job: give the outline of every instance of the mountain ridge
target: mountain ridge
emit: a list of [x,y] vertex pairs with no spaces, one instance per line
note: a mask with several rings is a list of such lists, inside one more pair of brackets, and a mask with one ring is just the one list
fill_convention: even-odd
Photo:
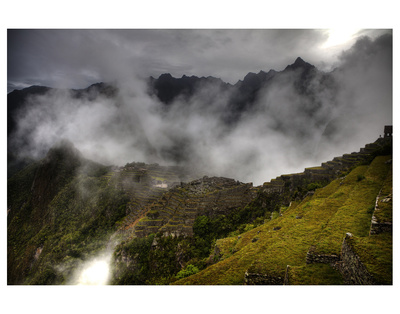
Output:
[[[324,109],[317,94],[324,88],[324,95],[335,95],[335,80],[327,73],[322,72],[298,57],[295,62],[281,71],[269,70],[268,72],[260,71],[256,73],[249,72],[244,78],[233,85],[223,82],[220,78],[189,76],[184,75],[180,78],[175,78],[166,72],[157,78],[149,77],[145,91],[151,100],[158,99],[154,105],[162,118],[170,116],[173,120],[180,111],[212,113],[212,118],[217,120],[216,126],[221,130],[220,137],[234,129],[249,116],[253,116],[260,112],[269,120],[269,127],[272,131],[290,135],[297,142],[312,136],[305,128],[300,132],[295,132],[287,125],[290,121],[279,114],[286,102],[296,99],[287,110],[297,113],[296,121],[300,124],[309,119],[315,120],[316,127],[321,128],[333,119],[328,113],[331,108]],[[72,100],[78,109],[83,103],[96,107],[96,100],[105,99],[116,116],[116,121],[126,121],[126,117],[134,114],[129,98],[112,83],[95,83],[84,89],[72,90],[65,90],[42,87],[33,87],[9,93],[7,98],[8,120],[7,144],[11,162],[10,175],[22,165],[26,165],[26,161],[20,161],[19,154],[25,150],[36,150],[27,139],[35,134],[35,128],[41,125],[41,119],[52,121],[51,113],[57,115],[51,104],[60,102],[64,97],[66,102]],[[167,134],[168,140],[154,146],[149,140],[146,134],[152,130],[143,130],[151,126],[137,122],[133,124],[122,124],[123,134],[131,133],[131,138],[135,138],[134,148],[142,151],[149,159],[178,164],[189,164],[193,158],[202,158],[184,132],[171,132]],[[38,119],[34,125],[27,119],[23,122],[30,127],[18,129],[19,119],[40,106],[41,98],[37,98],[45,92],[50,92],[45,115],[39,114],[34,117]],[[285,98],[274,103],[264,98],[270,94]],[[282,85],[288,90],[285,96],[280,92]],[[122,106],[124,111],[129,108],[129,112],[120,111]],[[37,154],[45,154],[45,149]],[[333,126],[339,122],[332,121]],[[332,108],[336,104],[332,100]]]

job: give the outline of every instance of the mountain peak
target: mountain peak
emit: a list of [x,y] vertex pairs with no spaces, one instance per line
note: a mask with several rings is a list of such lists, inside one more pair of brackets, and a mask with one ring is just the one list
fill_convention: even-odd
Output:
[[297,57],[297,59],[295,61],[294,65],[303,65],[307,63],[300,57]]
[[299,68],[308,69],[315,68],[315,66],[311,65],[311,64],[304,61],[301,57],[297,57],[297,58],[293,64],[289,65],[284,69],[287,70],[295,70]]

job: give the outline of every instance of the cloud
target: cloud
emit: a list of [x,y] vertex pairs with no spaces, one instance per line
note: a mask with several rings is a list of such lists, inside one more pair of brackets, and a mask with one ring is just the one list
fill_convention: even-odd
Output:
[[[223,122],[231,101],[233,89],[222,89],[218,84],[206,83],[197,86],[195,93],[188,98],[177,97],[167,108],[156,98],[147,94],[146,84],[140,77],[128,76],[129,71],[121,70],[122,77],[116,81],[119,90],[117,98],[97,97],[93,100],[89,97],[77,98],[65,90],[54,90],[46,95],[29,98],[28,109],[20,113],[19,128],[16,137],[29,144],[23,148],[38,158],[59,138],[68,138],[88,158],[107,164],[123,165],[131,161],[157,162],[161,164],[178,164],[188,166],[202,174],[232,177],[244,182],[253,182],[258,185],[284,173],[302,172],[305,167],[315,166],[336,156],[358,150],[367,143],[374,141],[382,131],[383,126],[392,122],[392,42],[390,33],[376,39],[362,38],[351,49],[340,55],[341,67],[332,73],[332,78],[321,72],[306,82],[299,71],[286,71],[277,74],[273,84],[261,90],[252,110],[245,112],[236,124],[230,125]],[[201,47],[212,50],[218,43],[218,36],[211,36],[216,43],[209,43],[210,39],[201,37]],[[123,45],[126,39],[124,34],[113,39],[117,45]],[[182,41],[187,43],[189,37],[182,37]]]
[[99,81],[111,82],[117,79],[130,78],[133,74],[142,77],[157,76],[163,73],[171,73],[175,78],[184,75],[211,76],[218,77],[233,84],[250,72],[273,69],[279,71],[299,56],[317,66],[329,69],[337,58],[337,53],[321,49],[321,45],[328,39],[327,30],[299,29],[163,29],[35,29],[9,29],[8,34],[8,70],[9,92],[15,87],[34,84],[62,88],[83,88]]
[[[342,63],[340,70],[334,72],[334,76],[339,85],[338,93],[336,96],[338,109],[330,126],[334,132],[328,132],[324,138],[328,142],[332,142],[335,146],[344,150],[350,150],[350,144],[356,143],[360,147],[367,143],[374,141],[379,134],[382,134],[384,125],[391,125],[393,113],[393,83],[392,79],[393,67],[393,57],[392,38],[391,34],[385,34],[373,40],[367,37],[360,38],[349,50],[342,53],[340,59]],[[343,141],[346,136],[353,139],[352,141]]]

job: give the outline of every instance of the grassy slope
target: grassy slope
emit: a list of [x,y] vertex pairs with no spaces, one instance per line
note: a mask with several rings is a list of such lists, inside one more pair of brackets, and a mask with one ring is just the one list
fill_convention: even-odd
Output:
[[[392,284],[392,271],[387,271],[392,269],[392,246],[393,246],[391,233],[383,233],[376,235],[372,235],[368,237],[352,237],[350,244],[351,244],[353,249],[361,259],[367,269],[377,282],[383,284]],[[378,221],[379,222],[388,222],[392,223],[392,193],[393,188],[392,181],[392,169],[391,166],[380,193],[380,198],[378,205],[379,210],[375,211],[374,214]]]
[[[317,190],[313,197],[306,198],[300,204],[289,207],[282,216],[243,234],[241,238],[228,238],[217,241],[217,246],[221,249],[222,260],[198,273],[175,282],[175,284],[219,284],[228,285],[243,284],[246,270],[284,278],[287,265],[291,266],[290,273],[293,284],[342,284],[339,274],[327,265],[306,265],[306,253],[313,244],[319,253],[331,254],[340,253],[340,247],[345,233],[350,232],[360,239],[359,245],[364,247],[369,246],[369,251],[374,252],[375,259],[369,258],[369,263],[375,265],[379,258],[379,250],[390,253],[383,256],[385,266],[377,268],[378,277],[387,282],[389,276],[378,275],[384,273],[391,273],[391,261],[387,261],[389,255],[391,256],[391,242],[386,239],[379,241],[382,237],[368,237],[369,226],[376,197],[385,181],[390,166],[384,163],[392,156],[377,157],[369,166],[359,166],[343,179],[337,179],[324,188]],[[280,226],[279,230],[273,229]],[[384,246],[379,248],[378,244]]]

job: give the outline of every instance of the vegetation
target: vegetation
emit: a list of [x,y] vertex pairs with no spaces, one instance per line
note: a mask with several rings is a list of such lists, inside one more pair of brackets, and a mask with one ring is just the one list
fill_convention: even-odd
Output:
[[[260,187],[254,200],[245,206],[217,214],[209,212],[196,216],[193,226],[193,236],[168,236],[155,232],[143,238],[120,235],[122,242],[114,249],[112,284],[154,285],[161,284],[211,284],[236,285],[244,283],[244,273],[248,272],[265,275],[282,280],[286,277],[290,284],[323,285],[344,283],[342,275],[328,264],[306,264],[307,254],[316,255],[339,256],[343,239],[347,232],[354,234],[349,243],[367,269],[380,284],[392,284],[392,237],[390,233],[369,236],[372,214],[380,222],[392,222],[392,174],[391,155],[383,156],[377,155],[373,161],[356,166],[344,176],[329,182],[325,179],[309,181],[297,176],[295,185],[286,177],[275,184],[286,187],[284,192],[264,192]],[[130,193],[120,187],[135,173],[129,170],[116,174],[111,168],[87,161],[70,149],[51,150],[45,160],[31,164],[8,180],[8,284],[65,284],[79,264],[102,251],[130,213],[130,207],[135,205],[143,191],[135,184],[135,193]],[[152,220],[161,219],[159,209],[154,209],[145,216],[141,213],[135,213],[142,223]],[[174,202],[184,208],[185,200],[176,195],[169,206]],[[163,178],[154,165],[153,178]],[[140,163],[133,163],[126,166],[151,167]],[[376,198],[379,194],[378,210],[374,212]],[[162,197],[162,189],[154,197]],[[323,171],[321,167],[309,168]],[[183,223],[175,219],[171,223]],[[49,185],[49,176],[53,181]],[[148,201],[155,201],[149,196]],[[168,176],[173,177],[172,171]]]
[[176,277],[179,279],[184,278],[199,272],[199,269],[195,266],[191,264],[188,265],[184,268],[186,269],[183,269],[177,273]]
[[[33,164],[18,174],[9,181],[9,193],[19,195],[19,197],[12,198],[8,227],[8,273],[9,283],[20,284],[58,284],[65,283],[71,272],[78,263],[104,248],[110,236],[116,229],[117,224],[126,214],[126,205],[129,199],[122,191],[109,184],[99,176],[88,176],[102,173],[104,169],[93,167],[68,180],[67,173],[63,171],[56,171],[65,183],[63,187],[46,206],[37,205],[28,190],[32,187],[32,180],[40,181],[40,164]],[[21,185],[13,184],[17,182],[26,182]],[[14,210],[22,203],[19,211]],[[42,198],[51,197],[42,194]],[[36,254],[37,258],[32,259]]]
[[288,270],[288,281],[290,285],[340,285],[344,283],[342,277],[339,272],[334,269],[328,264],[317,263],[319,264],[306,264],[301,266],[289,267]]
[[[374,272],[380,274],[381,282],[391,283],[391,241],[385,242],[384,238],[392,235],[368,237],[369,228],[372,214],[371,209],[379,190],[388,174],[389,166],[385,163],[390,157],[380,157],[375,159],[371,166],[360,166],[355,169],[345,178],[335,180],[325,187],[317,190],[313,196],[306,197],[300,204],[293,204],[281,216],[247,232],[242,234],[240,238],[233,237],[217,241],[216,245],[220,252],[220,261],[193,275],[175,282],[175,284],[243,284],[244,274],[249,268],[252,272],[266,274],[277,278],[285,276],[287,265],[291,265],[289,274],[293,284],[338,284],[342,283],[340,274],[328,265],[306,265],[306,254],[313,245],[320,254],[339,254],[342,241],[346,232],[354,233],[361,240],[357,242],[360,251],[363,246],[363,252],[368,252],[367,246],[381,245],[373,249],[376,253],[375,257],[367,258],[361,255],[366,264],[370,263],[376,266],[367,266]],[[356,180],[359,174],[365,175],[365,179],[360,181]],[[378,263],[378,256],[387,262]]]
[[393,248],[392,235],[389,233],[381,233],[383,234],[374,235],[367,237],[352,237],[349,241],[354,251],[358,255],[370,274],[374,277],[378,284],[392,284],[393,277],[392,273],[393,263],[393,254],[392,256]]

